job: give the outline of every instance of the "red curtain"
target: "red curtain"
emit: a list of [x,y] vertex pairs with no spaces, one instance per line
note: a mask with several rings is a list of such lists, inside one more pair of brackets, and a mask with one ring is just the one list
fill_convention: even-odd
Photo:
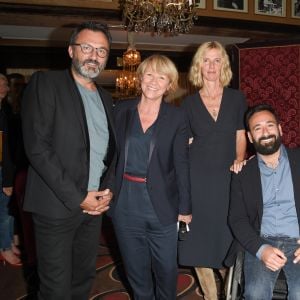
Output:
[[239,87],[245,94],[248,100],[249,105],[261,103],[268,103],[272,105],[278,113],[284,133],[283,138],[283,143],[289,147],[295,147],[300,146],[300,44],[292,45],[265,47],[258,47],[238,49],[239,65]]

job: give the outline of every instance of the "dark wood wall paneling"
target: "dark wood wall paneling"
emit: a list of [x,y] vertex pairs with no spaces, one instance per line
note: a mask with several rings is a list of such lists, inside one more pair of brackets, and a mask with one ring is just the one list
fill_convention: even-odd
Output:
[[[5,73],[7,68],[30,68],[37,69],[41,68],[54,69],[62,69],[67,68],[70,64],[70,59],[66,48],[48,47],[50,48],[40,47],[32,47],[0,46],[0,57],[2,58],[0,62],[0,72]],[[163,52],[155,52],[167,55],[167,56],[173,60],[180,72],[187,72],[192,58],[192,53]],[[122,57],[123,53],[123,50],[116,50],[112,49],[108,61],[106,69],[121,69],[117,65],[117,57]],[[142,60],[154,53],[151,51],[141,51]]]

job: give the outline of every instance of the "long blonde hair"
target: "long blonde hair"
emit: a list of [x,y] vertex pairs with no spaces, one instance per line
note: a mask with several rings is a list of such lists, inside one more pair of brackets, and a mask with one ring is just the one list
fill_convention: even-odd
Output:
[[191,67],[189,73],[189,79],[192,84],[197,87],[202,88],[204,83],[202,74],[201,69],[203,63],[203,59],[206,51],[211,49],[215,49],[220,50],[222,59],[222,64],[220,78],[220,82],[223,87],[228,86],[232,78],[232,73],[229,58],[224,47],[220,43],[216,41],[209,41],[211,42],[206,42],[200,45],[197,50],[193,58]]

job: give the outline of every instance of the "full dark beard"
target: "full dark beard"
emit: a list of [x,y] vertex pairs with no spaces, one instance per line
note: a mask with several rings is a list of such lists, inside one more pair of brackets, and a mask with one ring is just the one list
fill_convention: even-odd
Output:
[[[92,79],[96,78],[102,71],[105,67],[105,64],[101,64],[97,61],[90,59],[85,60],[82,62],[75,58],[73,58],[72,64],[77,73],[81,75],[81,76],[85,78]],[[87,67],[89,66],[85,65],[89,63],[93,63],[97,66],[93,67]]]
[[[256,150],[259,154],[266,155],[270,155],[275,153],[280,148],[281,142],[281,136],[279,135],[276,137],[275,135],[271,135],[269,136],[260,138],[258,141],[254,141],[253,139],[253,145]],[[274,138],[274,141],[271,142],[266,144],[262,144],[261,142],[267,139],[271,139],[269,138]]]

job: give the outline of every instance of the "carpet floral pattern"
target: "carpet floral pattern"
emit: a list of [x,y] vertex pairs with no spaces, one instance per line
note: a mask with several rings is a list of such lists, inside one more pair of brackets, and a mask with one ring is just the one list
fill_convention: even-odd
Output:
[[[99,242],[98,254],[96,266],[96,277],[94,281],[89,300],[130,300],[130,289],[128,284],[126,278],[112,226],[108,218],[104,218],[102,229],[102,233]],[[8,265],[0,264],[0,299],[7,300],[37,300],[37,296],[36,292],[38,287],[38,282],[35,270],[18,267],[18,268]],[[199,289],[197,281],[191,268],[178,268],[177,299],[188,300],[203,299],[202,293]],[[218,287],[220,286],[218,277]]]
[[[129,292],[130,288],[127,282],[125,274],[112,227],[108,219],[103,225],[102,236],[101,234],[100,241],[99,250],[96,268],[96,277],[91,294],[90,300],[126,300],[130,299]],[[203,299],[202,294],[199,290],[197,282],[193,275],[193,274],[190,268],[185,269],[181,268],[178,270],[177,291],[177,299]]]

